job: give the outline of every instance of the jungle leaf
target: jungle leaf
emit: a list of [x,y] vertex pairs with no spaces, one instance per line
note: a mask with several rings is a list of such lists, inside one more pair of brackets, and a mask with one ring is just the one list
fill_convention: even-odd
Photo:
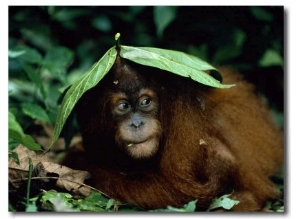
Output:
[[284,65],[284,61],[280,54],[275,50],[273,49],[269,49],[267,50],[266,50],[262,57],[259,61],[259,65],[263,67],[278,66],[282,66]]
[[62,76],[66,71],[66,68],[71,64],[73,60],[74,54],[70,49],[63,47],[57,47],[52,49],[47,52],[43,61],[43,67],[47,68],[51,73],[53,76],[58,78]]
[[26,115],[34,119],[35,119],[49,123],[50,121],[50,120],[46,111],[40,106],[36,104],[30,103],[22,103],[21,106],[22,110],[24,113]]
[[202,84],[218,88],[229,88],[235,85],[226,85],[222,84],[217,80],[205,72],[205,70],[216,70],[215,68],[206,62],[194,56],[186,54],[182,52],[162,49],[147,47],[141,47],[121,46],[120,56],[124,58],[140,64],[158,68],[171,72],[184,77],[189,77],[194,80]]
[[14,130],[16,132],[21,134],[19,135],[24,135],[23,129],[22,128],[18,122],[17,121],[14,114],[13,113],[9,111],[9,129]]
[[39,64],[41,63],[43,58],[39,51],[37,49],[26,46],[21,46],[17,48],[20,49],[14,52],[20,51],[21,53],[22,51],[22,55],[17,56],[16,58],[21,62],[29,63],[34,64]]
[[8,54],[10,58],[15,58],[24,54],[25,53],[27,52],[25,51],[19,51],[9,50]]
[[20,62],[21,65],[23,69],[26,73],[28,77],[32,82],[36,84],[36,86],[40,89],[41,93],[45,99],[46,97],[46,91],[45,91],[43,83],[39,73],[33,66],[25,62]]
[[22,144],[28,148],[32,150],[41,150],[41,146],[35,142],[31,135],[23,134],[23,135],[20,133],[12,129],[9,129],[9,139],[11,139],[16,141]]
[[100,80],[106,75],[111,68],[115,61],[117,55],[117,51],[114,47],[110,48],[98,62],[93,65],[91,69],[87,72],[76,82],[69,89],[64,97],[62,104],[58,113],[58,117],[57,118],[51,145],[53,145],[58,138],[67,119],[74,107],[77,102],[84,93],[88,90],[97,85]]
[[208,210],[208,211],[218,208],[222,208],[228,210],[229,210],[234,206],[238,204],[239,202],[238,200],[234,200],[230,198],[229,199],[230,194],[226,194],[218,198],[215,198],[212,202]]
[[9,139],[11,139],[23,144],[24,145],[28,148],[32,150],[41,150],[41,146],[39,144],[35,143],[34,139],[29,135],[25,134],[22,128],[18,122],[17,121],[13,113],[9,112]]
[[177,14],[177,7],[171,6],[155,6],[153,10],[154,10],[153,13],[154,21],[156,26],[157,32],[157,36],[161,38],[166,27],[176,18]]

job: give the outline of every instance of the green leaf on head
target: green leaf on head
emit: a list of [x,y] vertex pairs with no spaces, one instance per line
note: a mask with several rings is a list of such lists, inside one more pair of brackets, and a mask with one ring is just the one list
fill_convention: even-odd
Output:
[[57,118],[53,136],[51,145],[53,145],[58,138],[68,117],[72,111],[74,107],[83,94],[88,90],[92,88],[97,85],[102,78],[106,75],[113,65],[115,61],[117,54],[117,50],[112,46],[98,62],[93,65],[91,69],[86,72],[79,80],[72,85],[66,93],[62,102],[62,104],[58,113],[58,117]]
[[178,75],[184,77],[189,77],[194,80],[202,84],[213,87],[218,88],[229,88],[235,85],[225,85],[208,74],[204,71],[212,70],[217,71],[215,68],[206,62],[194,56],[186,54],[182,52],[162,49],[147,47],[141,47],[121,46],[120,56],[124,58],[140,64],[158,68]]
[[[176,74],[183,77],[188,77],[202,84],[217,88],[229,88],[235,85],[223,85],[218,79],[222,78],[221,76],[215,68],[206,62],[194,56],[186,54],[182,52],[148,47],[136,47],[120,45],[120,32],[115,35],[116,46],[110,48],[100,60],[76,82],[72,85],[65,95],[57,118],[51,145],[53,145],[58,138],[68,117],[76,104],[83,94],[88,90],[96,86],[109,71],[115,62],[118,53],[123,58],[130,60],[139,64],[157,68]],[[214,71],[213,77],[204,71]]]

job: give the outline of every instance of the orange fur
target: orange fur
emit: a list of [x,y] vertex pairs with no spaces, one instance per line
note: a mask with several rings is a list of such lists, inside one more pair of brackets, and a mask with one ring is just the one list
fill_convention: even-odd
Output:
[[[86,152],[70,153],[64,162],[68,166],[89,171],[92,176],[90,184],[112,198],[125,202],[129,202],[147,209],[164,208],[169,205],[179,207],[188,202],[197,199],[198,210],[206,210],[213,198],[233,190],[232,198],[242,201],[231,210],[235,211],[260,211],[267,200],[276,197],[279,193],[269,177],[279,172],[283,161],[283,143],[282,132],[271,122],[268,109],[253,92],[253,86],[242,79],[240,75],[227,68],[219,68],[226,84],[237,84],[229,89],[217,89],[204,86],[189,79],[181,77],[152,68],[137,65],[130,62],[117,60],[115,66],[97,86],[86,93],[78,104],[77,110],[79,122],[82,128],[83,142]],[[160,109],[157,119],[161,122],[162,132],[159,149],[156,156],[150,159],[133,159],[125,155],[116,148],[112,139],[118,124],[113,122],[109,115],[110,111],[109,104],[110,96],[115,96],[111,93],[110,85],[121,72],[122,75],[118,79],[118,84],[123,80],[130,80],[134,83],[141,81],[156,93],[159,99]]]

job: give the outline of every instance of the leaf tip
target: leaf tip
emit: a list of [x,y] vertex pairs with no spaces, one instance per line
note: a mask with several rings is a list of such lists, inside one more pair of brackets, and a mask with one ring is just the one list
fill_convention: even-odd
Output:
[[120,33],[116,33],[115,36],[115,41],[118,41],[121,35]]
[[217,88],[223,88],[228,89],[232,87],[236,86],[236,84],[219,84],[221,85]]
[[120,48],[120,38],[121,34],[119,32],[115,34],[116,48]]

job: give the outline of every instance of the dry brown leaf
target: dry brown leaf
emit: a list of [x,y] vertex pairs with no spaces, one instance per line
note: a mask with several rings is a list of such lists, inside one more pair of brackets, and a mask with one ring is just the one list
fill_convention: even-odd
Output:
[[84,184],[84,180],[89,178],[90,174],[86,171],[74,170],[65,166],[51,162],[47,160],[46,156],[41,155],[37,155],[35,152],[30,150],[22,145],[20,145],[13,150],[18,154],[20,165],[17,164],[14,159],[10,158],[9,161],[9,181],[15,188],[19,188],[27,183],[29,170],[29,158],[33,159],[32,160],[33,167],[34,172],[32,177],[33,183],[37,180],[40,181],[39,185],[43,185],[53,179],[57,180],[55,186],[61,189],[69,191],[73,194],[87,196],[90,194],[91,188]]

